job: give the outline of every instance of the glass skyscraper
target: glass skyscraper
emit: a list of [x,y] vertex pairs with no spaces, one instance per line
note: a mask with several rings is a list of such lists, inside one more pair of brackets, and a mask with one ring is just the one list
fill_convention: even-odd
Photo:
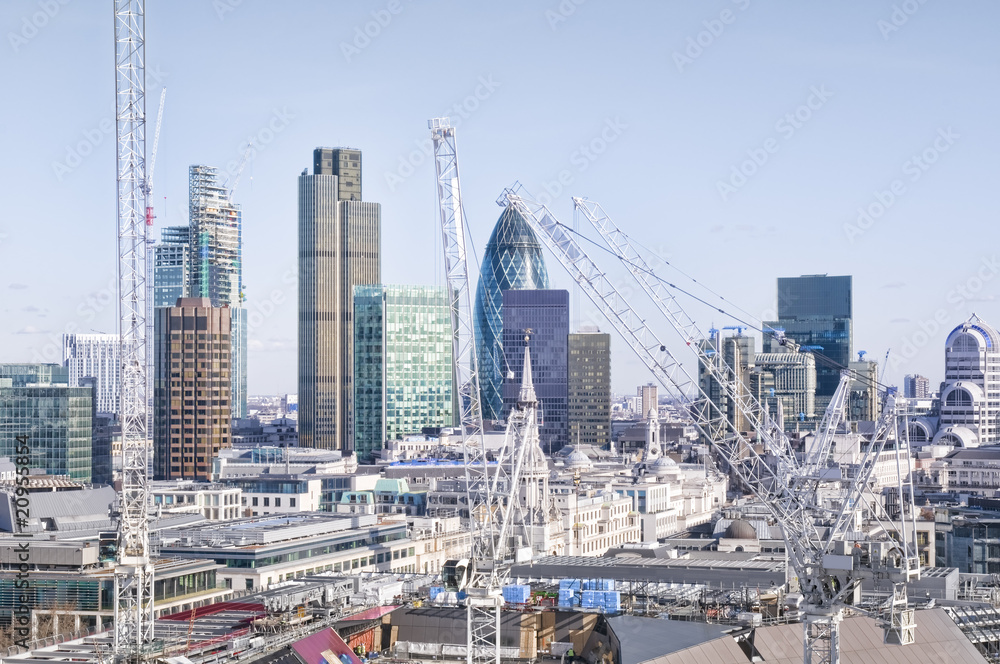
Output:
[[446,289],[422,286],[362,285],[354,288],[354,450],[360,459],[369,459],[382,448],[382,442],[420,433],[423,427],[440,427],[453,425],[453,382],[451,318]]
[[522,216],[509,205],[501,215],[486,246],[476,295],[474,319],[482,406],[484,419],[499,420],[503,418],[502,384],[509,370],[520,371],[520,366],[505,359],[503,344],[503,292],[509,290],[548,289],[549,281],[540,243]]
[[164,227],[161,232],[161,241],[154,245],[153,304],[155,308],[175,306],[177,299],[188,296],[190,284],[190,226]]

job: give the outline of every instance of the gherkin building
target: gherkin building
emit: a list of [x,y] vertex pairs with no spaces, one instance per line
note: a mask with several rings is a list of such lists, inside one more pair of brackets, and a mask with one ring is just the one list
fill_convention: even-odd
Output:
[[498,420],[502,418],[502,385],[509,368],[504,358],[502,339],[502,311],[503,291],[510,290],[549,289],[549,280],[543,257],[542,246],[524,218],[513,207],[508,206],[501,215],[486,246],[475,301],[475,327],[481,398],[484,419]]

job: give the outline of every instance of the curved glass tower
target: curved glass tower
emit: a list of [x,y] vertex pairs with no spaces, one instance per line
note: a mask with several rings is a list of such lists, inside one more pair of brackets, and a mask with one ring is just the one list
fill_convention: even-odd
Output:
[[502,315],[503,290],[549,289],[549,281],[543,258],[541,245],[523,217],[509,205],[500,216],[486,247],[476,295],[474,320],[479,368],[481,397],[484,419],[502,419],[502,386],[508,367],[504,357],[502,341],[503,320]]

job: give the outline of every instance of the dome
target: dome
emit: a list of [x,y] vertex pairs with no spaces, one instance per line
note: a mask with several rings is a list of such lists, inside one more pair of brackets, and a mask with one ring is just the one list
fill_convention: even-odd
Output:
[[756,530],[750,522],[742,519],[736,519],[725,529],[724,537],[728,539],[738,539],[757,540],[757,534]]
[[497,420],[502,419],[502,384],[508,369],[504,360],[502,334],[502,312],[503,290],[549,289],[549,280],[543,257],[542,246],[526,221],[512,206],[508,206],[501,215],[486,246],[474,306],[474,318],[483,418]]
[[676,462],[672,459],[666,456],[660,456],[650,467],[650,472],[659,477],[676,473],[678,469]]
[[578,449],[574,449],[565,459],[565,464],[568,469],[589,469],[592,465],[589,457]]
[[948,426],[939,430],[932,441],[935,444],[950,445],[954,447],[969,448],[978,447],[979,443],[977,434],[967,427],[961,426]]

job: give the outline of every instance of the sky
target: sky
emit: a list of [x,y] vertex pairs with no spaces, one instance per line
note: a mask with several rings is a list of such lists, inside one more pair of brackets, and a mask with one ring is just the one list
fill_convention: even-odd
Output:
[[[382,274],[384,283],[442,285],[440,233],[426,119],[449,115],[457,129],[464,201],[475,253],[479,258],[499,214],[498,196],[515,182],[548,204],[563,224],[574,224],[572,196],[592,198],[656,260],[658,274],[716,304],[712,309],[679,293],[678,300],[703,329],[773,318],[777,277],[809,274],[854,275],[854,347],[883,364],[885,383],[898,384],[911,372],[942,380],[945,336],[973,313],[1000,327],[997,174],[1000,5],[982,0],[846,0],[834,2],[558,0],[487,2],[388,0],[365,1],[147,0],[146,34],[148,150],[163,86],[167,91],[152,188],[157,227],[186,224],[187,166],[204,163],[232,172],[252,137],[255,145],[234,196],[243,209],[244,273],[249,313],[249,392],[264,395],[296,391],[297,179],[317,146],[348,146],[363,150],[363,198],[382,204]],[[116,268],[113,29],[111,0],[6,0],[0,4],[0,146],[0,362],[61,361],[61,336],[66,330],[115,332]],[[696,361],[610,255],[585,243],[589,253],[690,371]],[[619,339],[613,344],[613,389],[630,393],[652,375]],[[573,291],[575,320],[613,329]],[[572,281],[551,255],[546,258],[553,287],[572,288]]]

